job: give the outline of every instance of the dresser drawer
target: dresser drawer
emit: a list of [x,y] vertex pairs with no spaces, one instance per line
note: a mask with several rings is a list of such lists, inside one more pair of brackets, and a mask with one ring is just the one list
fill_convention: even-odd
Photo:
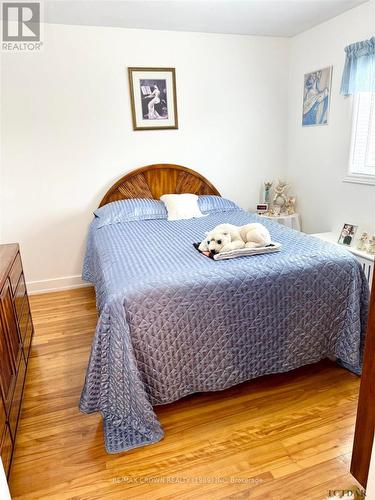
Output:
[[22,341],[24,343],[30,314],[29,303],[27,297],[25,297],[23,302],[21,314],[21,318],[19,322],[19,329]]
[[26,371],[26,365],[22,356],[21,358],[17,375],[17,379],[10,411],[9,422],[11,433],[14,441],[15,438],[17,426],[19,414],[22,398],[23,388],[25,379]]
[[21,352],[21,340],[19,335],[18,322],[15,312],[14,301],[11,290],[10,281],[8,281],[3,287],[0,293],[0,306],[2,317],[3,325],[5,328],[5,335],[9,344],[9,348],[15,369],[18,365]]
[[16,369],[22,352],[20,339],[18,333],[18,327],[14,309],[9,279],[0,292],[0,386],[3,400],[7,414],[9,414],[11,402],[15,385],[16,377]]
[[1,452],[0,450],[1,457],[6,475],[8,476],[11,462],[13,447],[13,445],[10,432],[8,425],[6,425],[1,445]]
[[30,346],[32,338],[33,330],[33,325],[32,320],[30,315],[29,314],[26,333],[23,344],[24,356],[26,360],[28,359]]
[[15,294],[14,303],[15,301],[15,307],[18,319],[22,318],[21,317],[21,314],[25,299],[26,300],[27,300],[26,295],[26,286],[23,274],[21,274],[17,288]]
[[14,294],[17,287],[18,282],[22,272],[22,265],[21,260],[19,252],[13,264],[9,275],[12,291]]
[[[6,413],[5,408],[0,395],[0,436],[2,436],[3,436],[5,428],[6,422]],[[1,440],[1,437],[0,438]]]
[[[2,399],[3,404],[4,403],[6,414],[8,414],[10,410],[11,400],[12,400],[16,377],[16,373],[13,358],[9,349],[9,345],[6,341],[5,332],[2,326],[1,317],[0,319],[0,386],[1,392],[0,403]],[[0,441],[1,439],[1,432],[0,434]]]

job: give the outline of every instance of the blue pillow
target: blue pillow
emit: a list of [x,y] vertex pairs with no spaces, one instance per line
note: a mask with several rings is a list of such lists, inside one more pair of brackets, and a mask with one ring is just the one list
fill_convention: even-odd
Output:
[[133,199],[127,199],[109,203],[94,211],[95,217],[99,219],[98,229],[99,228],[106,225],[132,221],[155,219],[167,219],[167,211],[164,204],[161,201],[152,199],[141,199],[135,198]]
[[237,210],[235,211],[241,210],[235,203],[227,199],[223,198],[219,196],[211,195],[200,195],[198,201],[200,210],[204,213],[215,213],[232,211]]

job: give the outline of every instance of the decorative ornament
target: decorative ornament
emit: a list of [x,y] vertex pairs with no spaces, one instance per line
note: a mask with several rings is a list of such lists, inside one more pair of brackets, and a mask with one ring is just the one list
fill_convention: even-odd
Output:
[[270,191],[273,184],[273,181],[265,181],[264,184],[265,191],[264,192],[264,203],[270,204]]
[[363,232],[360,238],[357,243],[357,249],[359,250],[366,251],[368,244],[368,240],[369,240],[367,232]]
[[375,255],[375,235],[373,235],[371,239],[368,243],[368,250],[367,250],[371,255]]
[[284,209],[288,215],[292,215],[295,214],[295,210],[296,198],[294,197],[288,197],[286,202],[284,206]]
[[279,205],[275,205],[270,209],[269,214],[272,216],[276,216],[274,217],[280,216],[281,212],[281,207]]
[[274,191],[275,191],[273,202],[274,206],[279,206],[280,208],[280,212],[282,211],[284,207],[287,202],[287,197],[285,193],[285,192],[287,188],[287,184],[284,180],[279,180],[279,181]]

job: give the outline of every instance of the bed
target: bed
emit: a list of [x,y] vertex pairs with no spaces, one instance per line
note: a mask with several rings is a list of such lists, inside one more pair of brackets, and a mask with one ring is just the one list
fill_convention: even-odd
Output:
[[[99,316],[80,402],[82,413],[101,412],[103,417],[105,446],[108,453],[116,453],[159,441],[164,435],[153,406],[169,403],[196,392],[217,391],[263,375],[284,372],[328,357],[337,359],[343,366],[357,373],[361,370],[368,299],[368,285],[360,265],[347,250],[267,220],[260,220],[270,230],[273,240],[282,244],[282,251],[276,254],[252,256],[217,262],[198,253],[193,246],[210,229],[223,222],[240,225],[260,219],[234,206],[224,211],[216,210],[202,218],[173,221],[164,219],[136,220],[103,225],[95,218],[90,226],[82,278],[95,284]],[[204,196],[220,196],[215,187],[197,172],[174,165],[152,165],[132,172],[118,181],[103,198],[100,207],[124,199],[158,199],[164,193],[192,193]]]

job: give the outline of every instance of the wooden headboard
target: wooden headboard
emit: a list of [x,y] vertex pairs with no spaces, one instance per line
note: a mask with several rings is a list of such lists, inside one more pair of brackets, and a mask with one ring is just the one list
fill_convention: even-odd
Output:
[[216,188],[206,179],[198,173],[188,168],[182,166],[170,164],[155,164],[134,170],[128,173],[115,183],[108,191],[100,203],[100,207],[108,203],[119,200],[131,198],[148,198],[159,199],[163,194],[184,193],[191,193],[199,195],[220,195]]

